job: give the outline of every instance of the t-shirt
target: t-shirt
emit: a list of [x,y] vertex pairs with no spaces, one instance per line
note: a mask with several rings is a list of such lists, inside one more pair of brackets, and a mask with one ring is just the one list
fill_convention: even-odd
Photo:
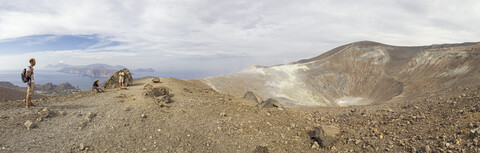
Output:
[[34,74],[30,66],[29,65],[26,69],[27,72],[31,72],[30,79],[28,83],[35,83]]

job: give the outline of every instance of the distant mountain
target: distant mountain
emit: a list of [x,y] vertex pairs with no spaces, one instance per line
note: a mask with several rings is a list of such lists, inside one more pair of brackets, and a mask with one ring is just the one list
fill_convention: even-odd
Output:
[[66,67],[70,67],[73,65],[71,65],[60,63],[56,64],[51,64],[47,65],[44,69],[52,69],[56,70],[61,69]]
[[156,72],[151,68],[138,68],[140,69],[135,69],[131,71],[133,72]]
[[73,66],[65,67],[57,71],[67,73],[80,74],[84,76],[95,77],[108,77],[115,73],[117,71],[124,68],[124,66],[120,66],[120,65],[113,66],[105,64],[90,64],[92,65],[80,66]]
[[[95,77],[109,77],[115,73],[116,72],[124,68],[125,68],[125,66],[117,65],[114,66],[106,64],[102,64],[98,63],[99,64],[93,64],[82,66],[73,66],[65,67],[57,71],[62,72],[76,74],[80,74],[84,76]],[[135,72],[156,72],[151,68],[141,68],[137,69],[131,71],[134,73]]]
[[[66,82],[59,85],[56,85],[52,83],[40,84],[36,84],[35,87],[35,93],[37,93],[43,95],[49,95],[68,94],[73,93],[81,91],[81,89],[77,88],[70,84],[71,83]],[[10,82],[2,81],[0,81],[0,87],[2,87],[14,90],[22,91],[26,91],[27,89],[26,87],[22,87],[15,85]]]

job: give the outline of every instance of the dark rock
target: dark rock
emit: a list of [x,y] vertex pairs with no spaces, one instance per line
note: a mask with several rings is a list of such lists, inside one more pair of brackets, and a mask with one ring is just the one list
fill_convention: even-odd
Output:
[[[103,83],[104,88],[109,89],[115,88],[119,87],[119,72],[121,71],[118,71],[114,73],[108,80]],[[133,78],[129,70],[125,68],[123,71],[125,74],[125,78],[124,82],[126,86],[130,86],[133,85]]]
[[262,102],[264,100],[261,97],[251,91],[247,91],[249,92],[246,92],[243,98],[248,101],[249,101],[253,102],[257,104]]
[[151,82],[156,83],[161,83],[160,78],[157,77],[151,80],[153,81]]
[[165,87],[154,87],[156,88],[152,88],[149,92],[148,90],[148,94],[149,96],[158,97],[168,95],[169,95],[169,89]]
[[253,152],[251,153],[269,153],[269,151],[267,147],[265,146],[257,146]]
[[480,136],[480,127],[470,130],[470,136],[472,137],[476,137]]
[[337,140],[337,136],[340,132],[341,131],[337,128],[332,126],[318,126],[313,128],[315,130],[309,133],[312,139],[320,144],[320,146],[325,147],[329,147],[333,145]]
[[282,104],[280,104],[277,100],[270,98],[269,99],[258,104],[261,108],[282,108],[282,109],[284,108]]
[[171,103],[172,101],[169,95],[163,95],[165,96],[156,97],[155,100],[156,103]]

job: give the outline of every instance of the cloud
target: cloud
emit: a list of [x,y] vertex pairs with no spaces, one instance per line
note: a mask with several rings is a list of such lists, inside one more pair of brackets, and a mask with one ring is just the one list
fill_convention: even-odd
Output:
[[[0,52],[9,52],[7,56],[1,56],[0,69],[6,69],[3,65],[32,56],[37,56],[56,59],[51,61],[64,60],[66,64],[107,62],[112,64],[129,65],[136,67],[150,67],[178,69],[197,67],[204,69],[214,69],[236,71],[251,64],[270,65],[285,63],[316,56],[332,48],[355,41],[370,40],[395,45],[423,45],[439,43],[454,43],[480,40],[480,20],[480,1],[467,0],[460,3],[446,0],[428,1],[398,0],[394,1],[374,0],[361,1],[345,0],[326,0],[322,1],[308,0],[291,1],[287,0],[267,0],[263,1],[251,0],[238,1],[204,0],[200,1],[192,0],[86,1],[40,1],[12,0],[0,3],[0,43],[7,41],[16,41],[20,38],[36,36],[46,36],[39,41],[33,42],[32,47],[41,44],[52,44],[63,36],[78,36],[96,41],[77,44],[73,44],[74,48],[66,48],[62,51],[49,48],[43,49],[36,53],[0,50]],[[162,61],[159,66],[157,61]]]

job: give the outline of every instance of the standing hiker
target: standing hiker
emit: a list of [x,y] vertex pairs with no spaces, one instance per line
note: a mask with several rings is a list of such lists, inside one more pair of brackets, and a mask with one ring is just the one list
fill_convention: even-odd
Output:
[[30,64],[31,65],[26,68],[26,72],[25,77],[26,77],[28,81],[27,82],[27,90],[26,103],[26,107],[27,109],[31,109],[30,106],[34,106],[35,105],[31,102],[31,98],[34,92],[35,85],[34,68],[33,68],[36,64],[35,58],[31,58],[29,61]]
[[119,80],[120,88],[124,87],[125,74],[122,69],[121,71],[120,69],[119,76]]
[[98,92],[104,92],[104,90],[100,87],[98,83],[99,79],[96,79],[92,86],[92,90],[96,90]]

